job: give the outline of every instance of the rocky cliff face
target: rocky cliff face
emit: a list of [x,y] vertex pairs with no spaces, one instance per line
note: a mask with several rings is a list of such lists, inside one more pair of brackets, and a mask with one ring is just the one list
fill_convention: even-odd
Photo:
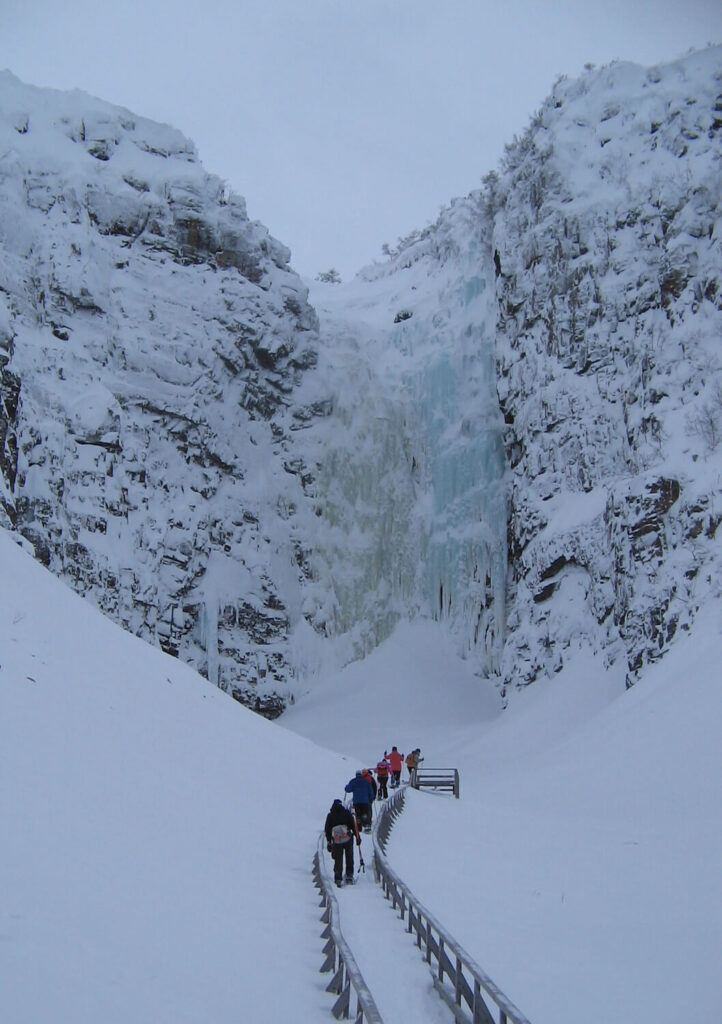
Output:
[[566,647],[586,636],[608,661],[623,659],[629,685],[648,662],[662,656],[679,629],[688,629],[698,605],[719,588],[720,472],[722,291],[721,153],[722,105],[722,52],[718,47],[665,67],[648,70],[620,63],[572,82],[559,82],[523,137],[508,148],[502,174],[488,178],[486,195],[493,222],[492,244],[496,260],[498,392],[506,423],[506,445],[511,478],[509,632],[502,669],[505,681],[527,681],[560,668]]
[[289,252],[247,217],[244,202],[201,168],[192,145],[177,132],[85,96],[30,89],[6,74],[1,76],[0,139],[0,465],[3,481],[0,508],[3,521],[32,543],[41,561],[130,630],[183,657],[247,703],[271,714],[280,710],[288,688],[286,643],[304,577],[308,572],[301,520],[310,476],[293,440],[325,406],[298,400],[299,383],[316,361],[317,323],[301,281],[288,269]]

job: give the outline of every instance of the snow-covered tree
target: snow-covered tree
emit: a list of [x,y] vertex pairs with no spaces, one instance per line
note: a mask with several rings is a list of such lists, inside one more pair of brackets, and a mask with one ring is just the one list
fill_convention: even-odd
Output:
[[336,284],[340,284],[342,280],[338,271],[334,268],[329,269],[318,273],[316,280],[322,283]]

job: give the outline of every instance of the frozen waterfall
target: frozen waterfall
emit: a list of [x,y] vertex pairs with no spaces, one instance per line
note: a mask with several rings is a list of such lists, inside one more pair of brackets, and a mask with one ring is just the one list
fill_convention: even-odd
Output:
[[[495,389],[493,285],[477,269],[462,280],[432,281],[424,265],[411,268],[400,296],[397,280],[356,281],[344,288],[343,321],[328,306],[322,319],[331,380],[354,384],[336,387],[318,481],[319,512],[328,528],[320,556],[333,586],[332,612],[325,608],[323,626],[328,634],[349,636],[356,657],[382,642],[402,615],[426,616],[445,622],[464,655],[472,652],[482,674],[496,672],[503,643],[507,524],[502,420]],[[400,318],[393,315],[399,307],[413,312]]]

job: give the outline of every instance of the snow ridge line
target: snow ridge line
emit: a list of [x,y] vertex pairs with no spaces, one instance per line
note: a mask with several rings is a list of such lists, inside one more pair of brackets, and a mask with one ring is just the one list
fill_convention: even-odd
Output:
[[[530,1024],[530,1022],[460,945],[426,909],[390,866],[384,852],[391,828],[403,809],[407,788],[405,784],[389,797],[373,823],[372,838],[374,849],[374,873],[393,909],[399,907],[401,919],[407,918],[407,932],[416,931],[416,945],[424,951],[425,960],[429,965],[436,990],[452,1011],[458,1021],[469,1021],[462,1006],[462,1000],[471,1012],[471,1024],[494,1024],[494,1019],[481,990],[492,1000],[498,1010],[498,1024]],[[443,982],[445,976],[450,980],[453,990]],[[464,974],[465,969],[471,977],[471,981]],[[432,958],[437,964],[432,968]]]
[[331,1011],[336,1019],[348,1019],[350,1006],[352,985],[356,996],[355,1024],[383,1024],[383,1020],[374,1000],[340,928],[340,914],[337,900],[332,889],[332,881],[326,870],[322,846],[325,842],[325,834],[321,833],[313,861],[313,871],[314,883],[321,893],[321,906],[325,908],[320,920],[326,925],[320,937],[327,940],[322,950],[326,958],[321,968],[321,973],[333,971],[333,976],[326,989],[338,996]]

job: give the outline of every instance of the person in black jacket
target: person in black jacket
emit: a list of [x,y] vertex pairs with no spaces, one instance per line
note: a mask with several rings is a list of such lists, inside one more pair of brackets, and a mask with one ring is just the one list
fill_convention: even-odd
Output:
[[353,853],[354,839],[361,845],[355,816],[345,807],[340,799],[335,799],[327,816],[324,829],[327,843],[327,848],[332,855],[334,867],[334,881],[337,886],[343,886],[342,873],[345,858],[346,883],[351,885],[354,881],[354,857]]

